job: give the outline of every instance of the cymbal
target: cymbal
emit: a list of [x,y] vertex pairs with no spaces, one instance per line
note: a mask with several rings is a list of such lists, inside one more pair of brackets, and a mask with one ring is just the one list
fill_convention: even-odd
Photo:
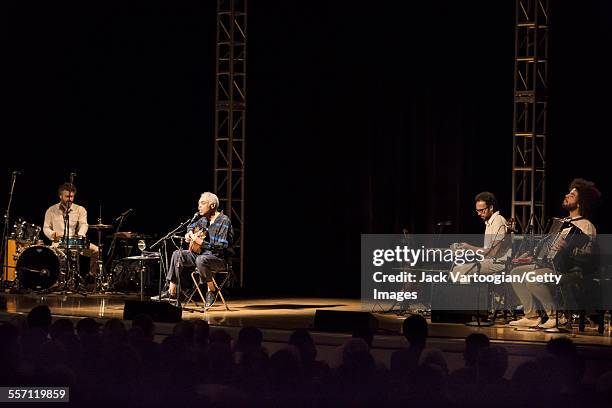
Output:
[[91,224],[90,223],[89,228],[94,229],[109,229],[114,227],[112,225],[104,224]]
[[123,260],[156,260],[160,259],[159,255],[157,256],[132,256],[121,259]]
[[123,231],[121,232],[117,232],[109,236],[108,237],[108,238],[129,239],[147,239],[151,238],[151,236],[146,234],[140,234],[136,232]]

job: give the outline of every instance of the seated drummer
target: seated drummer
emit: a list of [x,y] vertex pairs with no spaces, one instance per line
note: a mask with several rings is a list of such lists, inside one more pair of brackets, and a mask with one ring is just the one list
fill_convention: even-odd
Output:
[[[52,241],[54,246],[59,245],[59,241],[64,235],[64,229],[65,227],[64,218],[67,213],[68,217],[68,233],[69,237],[77,236],[84,238],[88,230],[87,213],[85,207],[74,204],[74,200],[76,193],[76,187],[70,183],[64,183],[58,187],[58,193],[60,202],[51,206],[46,210],[43,227],[43,231],[46,237]],[[80,254],[90,257],[90,275],[97,275],[96,263],[99,255],[99,248],[95,245],[90,243],[89,248],[84,249]]]

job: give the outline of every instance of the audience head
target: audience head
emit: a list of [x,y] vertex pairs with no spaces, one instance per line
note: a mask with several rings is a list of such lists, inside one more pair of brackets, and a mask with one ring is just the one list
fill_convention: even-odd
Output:
[[582,381],[585,369],[585,362],[583,357],[578,352],[577,348],[570,338],[563,337],[550,340],[547,345],[547,351],[556,359],[559,370],[558,374],[563,376],[563,380],[565,383],[566,391],[570,392],[578,387]]
[[200,347],[205,347],[208,345],[210,333],[210,327],[207,321],[203,320],[195,320],[194,323],[194,345]]
[[299,385],[301,382],[302,369],[299,352],[294,346],[289,346],[275,352],[270,358],[270,363],[269,361],[272,384],[280,388],[295,386]]
[[294,331],[291,335],[289,339],[288,344],[295,347],[299,350],[300,354],[303,364],[307,364],[312,362],[316,360],[317,350],[315,344],[308,330],[304,329],[299,329]]
[[404,320],[402,328],[404,336],[409,342],[411,347],[417,347],[424,348],[428,334],[428,327],[427,322],[423,316],[416,314],[410,316]]
[[238,334],[238,338],[235,345],[235,351],[244,352],[256,351],[261,349],[263,337],[262,331],[254,327],[243,327]]
[[367,344],[363,339],[357,338],[350,338],[344,345],[342,349],[342,368],[345,376],[355,377],[361,374],[371,374],[375,369],[375,363]]
[[447,363],[442,351],[436,349],[428,350],[421,355],[421,359],[420,364],[425,365],[435,366],[441,369],[445,376],[448,375],[449,371]]
[[155,329],[155,325],[150,315],[146,314],[137,314],[132,321],[132,327],[139,327],[142,331],[143,336],[148,339],[153,340],[154,336]]
[[481,350],[489,347],[490,343],[489,339],[485,334],[481,333],[472,333],[467,336],[465,340],[466,346],[464,354],[464,358],[466,366],[474,366],[476,363],[478,354]]
[[122,321],[117,319],[109,319],[105,324],[103,328],[103,338],[104,342],[110,345],[116,345],[123,344],[127,342],[127,331]]
[[352,336],[354,338],[359,338],[363,339],[370,348],[372,347],[373,337],[374,339],[374,334],[372,330],[368,328],[358,328],[353,331]]
[[65,335],[74,335],[74,325],[69,319],[63,318],[57,320],[52,324],[50,328],[50,332],[51,338],[55,340]]
[[182,320],[175,325],[173,329],[173,334],[177,336],[182,337],[185,341],[187,345],[191,346],[193,343],[195,331],[195,327],[193,322],[186,320]]
[[100,325],[97,321],[92,318],[85,318],[76,323],[76,330],[79,337],[88,336],[95,336],[99,334],[99,329]]
[[483,348],[478,354],[476,366],[477,370],[478,381],[484,383],[495,383],[501,381],[508,367],[508,357],[506,349],[498,346]]
[[48,332],[51,325],[52,319],[51,313],[49,307],[46,305],[40,305],[35,307],[28,313],[27,321],[29,329],[38,328],[44,330],[42,331]]

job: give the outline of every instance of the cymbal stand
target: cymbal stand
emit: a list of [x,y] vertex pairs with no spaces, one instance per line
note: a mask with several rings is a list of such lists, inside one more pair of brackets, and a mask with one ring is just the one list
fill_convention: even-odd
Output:
[[[127,216],[127,215],[128,214],[119,216],[118,220],[118,224],[117,226],[108,250],[108,255],[107,264],[105,265],[105,269],[109,271],[109,264],[114,258],[116,246],[117,239],[117,235],[121,228]],[[112,280],[112,276],[110,279]]]
[[145,284],[144,279],[144,275],[147,270],[143,259],[139,259],[139,284],[140,300],[143,301],[144,299],[144,288]]
[[[102,229],[98,227],[97,231],[98,239],[97,246],[98,244],[98,258],[96,264],[98,272],[95,281],[95,287],[94,292],[101,293],[108,291],[111,285],[110,276],[105,273],[106,269],[104,265],[103,258],[104,250],[102,242]],[[100,207],[100,215],[98,219],[98,224],[102,225],[101,205]]]

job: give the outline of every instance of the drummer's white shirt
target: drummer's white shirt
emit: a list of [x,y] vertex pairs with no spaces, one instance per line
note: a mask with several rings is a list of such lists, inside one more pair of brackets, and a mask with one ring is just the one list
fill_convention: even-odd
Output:
[[[60,236],[64,236],[64,209],[57,203],[47,209],[44,220],[43,231],[47,238],[53,241],[53,235],[55,231]],[[85,208],[73,203],[68,213],[69,225],[69,236],[85,236],[88,230],[87,216],[87,212]]]

